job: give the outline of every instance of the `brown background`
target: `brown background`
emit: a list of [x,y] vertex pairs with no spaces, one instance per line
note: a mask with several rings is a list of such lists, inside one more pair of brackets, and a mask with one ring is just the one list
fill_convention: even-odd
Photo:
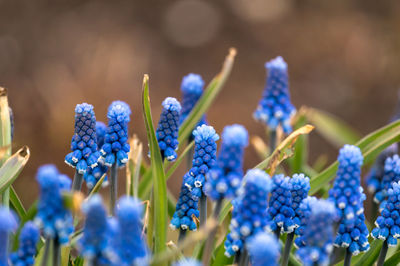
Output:
[[[281,54],[289,64],[292,99],[296,106],[307,105],[324,109],[348,121],[360,132],[364,134],[386,123],[397,101],[397,93],[400,82],[400,1],[358,0],[314,1],[308,0],[231,0],[211,1],[189,0],[167,1],[133,1],[22,0],[4,1],[0,2],[0,83],[9,89],[10,102],[15,114],[15,134],[14,149],[26,144],[31,148],[32,158],[15,185],[24,202],[29,202],[38,194],[34,176],[37,166],[46,163],[54,163],[64,172],[72,176],[74,171],[63,163],[73,131],[74,105],[85,101],[94,105],[98,120],[105,120],[107,106],[115,99],[127,101],[133,110],[130,130],[146,140],[140,102],[141,79],[144,73],[150,74],[153,115],[157,118],[160,112],[160,103],[167,96],[180,97],[179,87],[182,76],[190,72],[201,73],[207,82],[219,69],[229,47],[236,47],[238,51],[237,61],[228,83],[208,113],[209,122],[220,132],[225,124],[243,123],[252,134],[264,135],[264,128],[252,120],[251,115],[263,90],[265,78],[264,61]],[[315,159],[318,154],[327,153],[332,161],[337,151],[313,132],[311,146],[311,157]],[[257,160],[253,148],[248,148],[245,167],[253,166]],[[171,181],[178,185],[184,168]]]

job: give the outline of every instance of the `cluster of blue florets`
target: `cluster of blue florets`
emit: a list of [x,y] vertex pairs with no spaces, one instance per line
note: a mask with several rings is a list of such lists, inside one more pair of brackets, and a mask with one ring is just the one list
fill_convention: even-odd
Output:
[[271,194],[269,201],[268,211],[269,229],[272,231],[280,230],[280,232],[289,233],[293,232],[296,227],[293,221],[293,217],[296,216],[292,206],[292,195],[291,191],[293,186],[289,177],[285,177],[283,174],[279,174],[272,177],[273,183]]
[[248,238],[252,237],[266,229],[267,223],[267,215],[266,211],[268,203],[267,200],[272,184],[270,177],[263,171],[258,169],[254,169],[248,171],[245,177],[245,183],[242,194],[237,198],[235,200],[234,208],[230,225],[230,232],[227,236],[227,240],[225,242],[225,254],[230,257],[240,251],[245,244]]
[[296,227],[299,227],[301,223],[300,218],[301,217],[300,208],[299,208],[301,203],[307,196],[310,189],[310,181],[309,177],[308,177],[303,174],[294,174],[290,180],[292,185],[291,193],[292,195],[292,207],[295,213],[294,217],[292,218],[293,222]]
[[313,203],[319,200],[317,198],[312,196],[308,196],[307,198],[303,199],[298,208],[296,214],[298,213],[299,214],[300,226],[295,229],[295,233],[297,237],[294,241],[295,245],[299,248],[305,246],[305,240],[303,236],[307,226],[309,217],[310,217],[311,213],[311,207]]
[[243,175],[243,160],[244,150],[248,143],[248,134],[246,129],[241,125],[237,124],[225,127],[222,133],[222,142],[217,161],[217,165],[209,171],[204,189],[207,196],[214,200],[219,200],[225,198],[232,198],[237,196],[237,191],[240,186]]
[[83,232],[83,236],[78,243],[78,247],[83,257],[94,263],[93,259],[100,265],[110,265],[115,262],[115,254],[113,250],[113,242],[112,244],[114,230],[112,226],[111,222],[107,216],[107,212],[99,195],[95,195],[82,205],[82,210],[86,217]]
[[363,161],[363,157],[359,148],[351,145],[346,145],[340,150],[338,158],[339,165],[336,179],[332,188],[329,192],[329,199],[335,204],[340,220],[339,230],[334,245],[346,248],[354,255],[368,250],[369,248],[368,237],[369,233],[365,224],[365,220],[363,202],[366,198],[360,183],[361,168]]
[[15,231],[18,225],[16,220],[14,216],[7,208],[0,206],[0,266],[7,266],[8,264],[8,246],[9,234],[14,231]]
[[386,203],[384,209],[381,210],[381,214],[374,223],[377,227],[372,230],[371,235],[374,238],[383,240],[387,240],[388,246],[397,246],[397,240],[400,236],[400,182],[392,183],[391,188],[387,192],[388,199]]
[[203,185],[205,181],[205,177],[211,167],[212,168],[216,162],[216,151],[217,147],[216,142],[219,138],[213,127],[204,125],[198,127],[193,133],[195,144],[194,158],[192,162],[192,168],[184,175],[179,199],[176,206],[176,210],[171,221],[170,226],[174,229],[180,228],[184,230],[196,230],[197,226],[192,217],[199,217],[198,205],[198,201],[202,194]]
[[66,155],[65,162],[73,167],[76,167],[76,169],[79,173],[84,174],[90,166],[92,168],[96,166],[100,155],[97,149],[96,124],[96,119],[94,111],[92,105],[85,103],[81,104],[78,104],[75,109],[75,132],[72,138],[71,144],[71,148],[72,152]]
[[274,130],[280,125],[281,125],[285,133],[289,133],[293,130],[290,124],[290,120],[296,110],[290,100],[287,67],[286,63],[281,56],[278,57],[266,63],[265,66],[268,71],[268,76],[265,89],[262,97],[256,110],[253,115],[255,119],[264,123],[271,129]]
[[130,121],[130,117],[131,111],[129,105],[124,102],[120,101],[114,101],[109,107],[107,112],[108,122],[107,133],[106,131],[104,142],[100,151],[101,155],[100,160],[101,163],[109,167],[111,167],[115,162],[119,166],[123,166],[127,163],[128,159],[128,152],[130,151],[130,147],[128,143],[128,122]]
[[307,205],[309,205],[303,209],[308,209],[307,220],[302,237],[302,241],[303,243],[296,253],[305,266],[322,265],[328,265],[329,261],[329,257],[332,250],[333,236],[333,223],[335,218],[336,212],[334,204],[327,200],[319,200],[313,199],[308,201]]
[[10,259],[13,265],[18,266],[30,266],[34,265],[34,258],[36,255],[36,246],[40,238],[40,233],[38,227],[32,222],[28,221],[23,227],[20,234],[19,239],[19,246],[18,250],[10,255]]
[[69,240],[69,236],[73,231],[73,220],[71,212],[66,208],[64,207],[62,195],[62,191],[70,191],[71,181],[67,176],[60,174],[54,165],[44,165],[39,168],[36,177],[40,187],[40,195],[37,214],[35,218],[35,222],[42,230],[45,237],[51,239],[56,239],[61,244],[66,244]]
[[250,255],[251,265],[264,266],[277,266],[279,258],[281,248],[279,243],[275,236],[267,232],[261,232],[249,239],[246,244],[246,247]]
[[[180,124],[182,124],[192,110],[195,105],[202,95],[203,93],[204,82],[201,76],[197,74],[191,73],[187,75],[182,79],[181,87],[182,97],[182,108],[180,118]],[[207,123],[204,115],[196,126],[200,126]]]
[[179,142],[178,141],[179,121],[180,117],[181,107],[180,103],[176,99],[171,97],[167,97],[162,104],[163,108],[158,125],[156,132],[156,135],[161,153],[163,158],[165,158],[169,161],[174,161],[177,157],[176,151],[178,147]]
[[[108,167],[100,163],[96,167],[92,168],[89,168],[87,172],[85,173],[84,177],[86,184],[89,189],[93,188],[97,183],[100,178],[106,173],[107,173]],[[97,145],[100,149],[102,147],[104,143],[107,126],[102,122],[97,121],[96,123]],[[103,181],[103,185],[107,184],[106,179],[107,181],[107,177],[106,176],[104,183]]]
[[382,203],[382,208],[384,205],[388,195],[387,193],[388,191],[391,187],[392,183],[400,181],[400,157],[396,154],[391,157],[387,157],[385,161],[384,168],[384,173],[381,180],[380,187],[380,191],[378,191],[375,195],[374,200],[378,203]]

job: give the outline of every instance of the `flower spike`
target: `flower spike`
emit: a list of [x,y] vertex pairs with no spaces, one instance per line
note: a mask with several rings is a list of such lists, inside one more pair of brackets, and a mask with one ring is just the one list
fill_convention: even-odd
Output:
[[0,206],[0,265],[3,266],[7,266],[8,264],[8,246],[9,234],[17,229],[18,224],[14,216],[7,208]]
[[296,228],[300,226],[301,222],[300,220],[301,218],[300,204],[307,196],[310,189],[310,179],[303,174],[294,174],[290,180],[292,187],[291,193],[292,195],[292,207],[295,213],[294,218],[293,216],[293,221]]
[[124,166],[128,160],[128,152],[130,151],[130,147],[128,143],[128,122],[130,121],[130,117],[131,111],[129,105],[124,102],[120,101],[115,101],[109,106],[107,115],[108,119],[108,125],[104,140],[104,143],[100,151],[101,155],[100,162],[110,168],[115,162],[120,167]]
[[400,181],[400,157],[396,154],[391,157],[387,157],[385,161],[384,168],[384,173],[381,180],[380,185],[380,191],[379,191],[375,194],[374,201],[378,203],[382,203],[382,208],[384,205],[388,195],[387,193],[393,182],[397,182]]
[[23,226],[19,238],[19,247],[18,251],[10,255],[10,259],[13,265],[30,266],[34,265],[34,258],[37,254],[36,250],[36,246],[39,240],[40,236],[39,230],[33,222],[29,221]]
[[75,109],[75,132],[72,138],[71,144],[71,148],[72,152],[66,155],[65,162],[76,169],[78,173],[83,174],[87,171],[89,167],[94,168],[97,164],[100,155],[97,151],[96,123],[96,119],[94,111],[92,105],[85,103],[81,104],[78,104]]
[[180,103],[176,99],[171,97],[167,97],[162,104],[163,108],[158,125],[156,132],[156,134],[162,156],[169,161],[174,161],[177,157],[176,151],[178,147],[179,142],[178,141],[179,119],[180,117],[181,107]]
[[256,110],[253,115],[255,119],[266,124],[271,130],[275,130],[280,125],[282,126],[284,133],[289,134],[293,130],[290,124],[290,120],[296,111],[290,100],[287,67],[286,63],[281,56],[278,57],[266,63],[265,66],[268,72],[268,76],[265,89],[262,97]]
[[225,127],[222,133],[222,144],[217,159],[217,165],[209,171],[204,189],[205,193],[213,200],[219,200],[225,198],[232,198],[237,196],[237,191],[241,184],[243,173],[243,160],[244,150],[248,143],[248,131],[241,125],[236,124]]
[[[203,93],[204,82],[201,76],[197,74],[191,73],[187,75],[182,79],[181,87],[182,97],[182,108],[180,118],[180,124],[182,124],[192,110],[195,105],[202,95]],[[207,123],[204,115],[196,126],[200,126]]]
[[275,236],[267,232],[260,232],[249,240],[246,246],[248,250],[250,257],[252,265],[263,266],[277,266],[279,258],[280,250],[280,246],[278,241]]

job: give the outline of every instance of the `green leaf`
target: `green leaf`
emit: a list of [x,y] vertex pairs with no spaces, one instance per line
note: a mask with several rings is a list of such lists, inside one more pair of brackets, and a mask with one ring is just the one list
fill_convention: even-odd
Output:
[[157,254],[166,250],[167,217],[167,191],[165,175],[163,167],[163,162],[155,132],[150,108],[149,89],[149,79],[147,75],[145,75],[143,81],[143,96],[142,98],[144,119],[149,143],[151,158],[151,165],[154,187],[154,208],[154,232],[155,238],[154,253]]
[[386,266],[399,265],[400,263],[400,251],[398,251],[395,253],[389,258],[384,262],[384,266]]
[[4,163],[0,169],[0,193],[2,193],[7,189],[8,189],[18,176],[19,174],[26,164],[30,156],[29,147],[25,146],[22,148],[13,155]]
[[[307,153],[308,143],[308,137],[307,135],[303,135],[298,137],[298,139],[294,145],[294,153],[292,157],[287,160],[288,163],[290,167],[291,173],[297,173],[304,172],[304,166],[306,166],[308,157],[308,151]],[[294,128],[299,128],[305,125],[306,125],[306,120],[305,118],[302,114],[298,119],[296,123],[296,127]]]
[[68,266],[69,264],[69,259],[71,248],[68,246],[62,246],[61,249],[61,266]]
[[225,249],[224,244],[226,240],[226,237],[225,237],[221,244],[217,247],[216,254],[215,258],[212,264],[212,266],[229,265],[233,264],[233,261],[234,257],[232,256],[228,258],[229,257],[225,256]]
[[204,93],[180,127],[178,140],[180,144],[189,137],[198,122],[211,105],[222,88],[226,81],[232,69],[236,52],[235,48],[231,48],[224,62],[221,72],[215,76],[208,86]]
[[24,218],[26,215],[26,211],[19,197],[15,191],[13,187],[14,186],[11,186],[10,193],[10,201],[12,206],[20,218]]
[[90,192],[87,198],[89,199],[90,198],[99,191],[105,179],[106,175],[106,172],[98,181],[94,187]]
[[[0,147],[2,150],[0,160],[0,166],[2,166],[5,162],[11,155],[11,144],[12,140],[11,135],[11,125],[10,108],[8,102],[7,91],[4,87],[0,87]],[[9,191],[8,187],[0,192],[0,202],[4,206],[9,207]]]
[[[387,147],[396,142],[400,141],[400,120],[399,120],[377,130],[371,133],[356,143],[355,145],[359,147],[363,153],[364,159],[364,163],[367,164],[374,160],[377,155],[381,152]],[[311,186],[310,195],[314,194],[325,185],[329,183],[334,177],[336,173],[338,166],[338,162],[336,161],[333,163],[322,172],[311,180]]]
[[316,130],[325,138],[336,147],[341,147],[345,144],[353,144],[357,142],[362,136],[357,132],[349,125],[339,118],[333,115],[317,109],[308,107],[305,107],[299,111],[303,111],[309,122],[310,122],[316,126]]

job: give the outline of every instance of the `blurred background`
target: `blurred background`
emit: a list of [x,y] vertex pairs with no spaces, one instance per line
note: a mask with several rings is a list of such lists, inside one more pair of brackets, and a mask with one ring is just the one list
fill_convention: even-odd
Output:
[[[264,88],[265,76],[264,62],[280,54],[288,62],[292,100],[298,109],[303,105],[317,107],[332,113],[353,125],[360,133],[365,134],[387,123],[396,106],[400,81],[400,1],[384,1],[364,0],[353,1],[343,0],[330,1],[294,0],[231,0],[209,1],[202,0],[146,1],[23,0],[2,1],[0,7],[0,84],[9,89],[9,99],[15,115],[15,129],[14,150],[25,144],[31,148],[31,160],[14,186],[25,203],[30,203],[37,194],[37,186],[34,177],[37,167],[45,163],[55,163],[63,172],[73,177],[74,170],[63,163],[64,157],[68,152],[74,124],[74,108],[77,103],[86,102],[94,105],[97,119],[106,122],[106,109],[113,100],[123,100],[130,104],[133,112],[130,133],[136,133],[145,144],[145,154],[148,150],[141,108],[141,85],[143,74],[150,74],[150,94],[154,119],[158,120],[162,100],[168,96],[180,98],[180,83],[183,76],[191,72],[202,74],[207,84],[219,70],[229,47],[237,47],[238,53],[231,77],[208,113],[208,121],[220,132],[226,124],[240,123],[246,126],[251,135],[264,136],[264,127],[251,118]],[[312,132],[310,147],[312,160],[322,153],[328,154],[330,161],[336,159],[337,149]],[[245,168],[250,167],[259,161],[253,148],[249,147],[246,152]],[[169,182],[170,188],[177,194],[184,167]]]

